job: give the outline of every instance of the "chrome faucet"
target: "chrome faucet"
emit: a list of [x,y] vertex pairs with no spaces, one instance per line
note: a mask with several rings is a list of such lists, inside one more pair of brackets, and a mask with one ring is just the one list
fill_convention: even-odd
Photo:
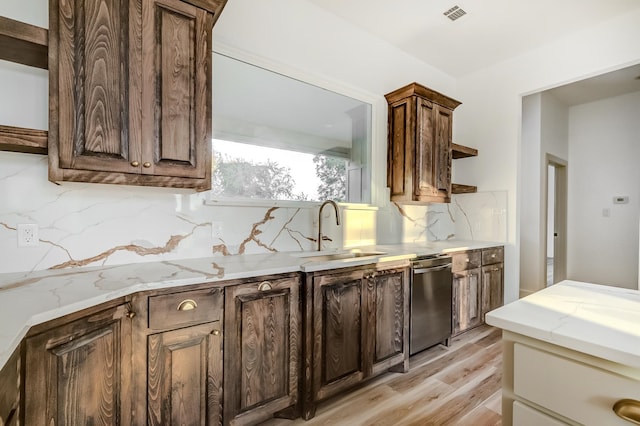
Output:
[[320,251],[321,249],[321,244],[323,236],[321,231],[322,225],[322,211],[324,207],[328,204],[332,205],[335,211],[336,217],[336,225],[340,226],[339,212],[337,204],[332,200],[327,200],[322,203],[319,209],[318,218],[318,231],[317,246],[317,250]]

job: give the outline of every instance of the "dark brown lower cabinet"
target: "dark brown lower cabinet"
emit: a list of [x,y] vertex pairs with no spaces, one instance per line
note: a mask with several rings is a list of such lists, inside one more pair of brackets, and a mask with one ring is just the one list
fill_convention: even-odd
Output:
[[306,281],[304,314],[305,318],[305,336],[302,417],[308,420],[313,417],[318,402],[345,390],[366,379],[394,367],[402,371],[408,370],[408,311],[409,307],[408,266],[404,264],[377,268],[373,266],[307,274]]
[[481,277],[481,269],[477,268],[453,273],[453,335],[456,335],[481,324],[483,320],[481,313],[481,296],[482,292]]
[[225,366],[224,393],[224,424],[235,425],[254,424],[272,417],[281,410],[290,409],[292,416],[296,416],[299,393],[298,389],[301,353],[300,337],[301,333],[300,310],[300,278],[295,275],[284,278],[266,278],[252,282],[227,287],[225,291],[225,337],[224,362]]
[[486,313],[503,305],[504,279],[503,277],[504,273],[504,268],[502,263],[497,264],[482,266],[482,317],[484,322],[484,316]]
[[25,425],[114,425],[129,424],[128,416],[130,412],[132,396],[129,385],[131,381],[131,322],[127,316],[128,311],[125,304],[98,312],[27,338],[26,343],[25,382]]
[[201,426],[220,425],[222,421],[223,344],[222,346],[224,290],[222,286],[211,283],[187,288],[179,288],[142,292],[132,296],[132,308],[136,313],[133,324],[134,405],[131,424],[136,425],[159,425],[166,426],[197,425]]
[[0,425],[4,425],[9,426],[18,424],[20,414],[21,366],[20,347],[18,347],[10,357],[4,366],[0,370]]
[[504,281],[504,250],[502,246],[452,253],[453,293],[453,336],[460,334],[483,323],[485,314],[491,310],[503,305]]
[[221,394],[222,360],[221,323],[215,322],[154,334],[148,336],[147,361],[147,383],[148,425],[217,425],[221,423],[220,398]]
[[389,370],[408,371],[409,261],[394,262],[306,274],[304,286],[298,273],[196,285],[191,287],[141,292],[34,327],[0,372],[0,424],[52,425],[253,425],[273,417],[313,417],[317,403],[362,381]]

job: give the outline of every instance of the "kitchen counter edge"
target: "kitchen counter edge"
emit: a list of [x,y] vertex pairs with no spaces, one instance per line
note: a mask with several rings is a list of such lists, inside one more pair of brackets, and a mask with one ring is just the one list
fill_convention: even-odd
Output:
[[317,262],[310,268],[304,257],[295,256],[302,252],[288,253],[271,253],[212,257],[193,259],[184,259],[56,270],[0,274],[0,369],[2,369],[31,327],[54,319],[122,297],[143,291],[207,283],[224,282],[230,280],[295,272],[309,272],[395,261],[433,254],[479,249],[506,245],[502,242],[452,241],[368,246],[362,249],[384,252],[382,255],[355,259]]

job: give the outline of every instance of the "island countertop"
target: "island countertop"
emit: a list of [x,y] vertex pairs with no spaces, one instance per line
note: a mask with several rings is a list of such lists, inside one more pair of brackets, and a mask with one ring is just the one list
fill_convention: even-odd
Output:
[[566,280],[487,313],[486,318],[487,323],[505,330],[632,367],[640,369],[640,291],[635,290]]

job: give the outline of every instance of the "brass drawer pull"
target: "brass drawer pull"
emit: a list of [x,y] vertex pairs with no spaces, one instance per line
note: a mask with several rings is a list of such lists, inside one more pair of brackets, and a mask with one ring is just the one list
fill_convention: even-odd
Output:
[[613,410],[619,417],[628,421],[635,424],[640,425],[640,401],[631,399],[623,399],[616,402],[613,406]]
[[261,291],[267,291],[272,289],[272,286],[270,282],[268,281],[264,281],[258,286],[258,290]]
[[494,252],[491,256],[491,258],[496,258],[496,254]]
[[188,299],[181,301],[177,308],[178,311],[188,311],[197,308],[197,302],[192,299]]
[[136,167],[140,166],[139,165],[139,162],[137,161],[132,161],[131,164],[131,166]]
[[145,168],[149,168],[151,165],[151,163],[149,162],[145,162],[144,164],[143,162],[143,167]]

